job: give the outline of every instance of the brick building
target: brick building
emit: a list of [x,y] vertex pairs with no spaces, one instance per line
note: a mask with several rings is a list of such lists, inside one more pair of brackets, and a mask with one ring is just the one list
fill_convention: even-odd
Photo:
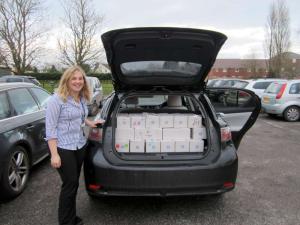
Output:
[[[217,59],[214,65],[209,74],[209,79],[218,78],[231,78],[229,77],[236,78],[246,79],[255,78],[263,78],[268,77],[269,72],[266,59]],[[285,63],[285,67],[281,68],[281,72],[280,76],[285,78],[300,77],[300,54],[293,53],[291,52],[286,53],[286,58],[287,62]]]

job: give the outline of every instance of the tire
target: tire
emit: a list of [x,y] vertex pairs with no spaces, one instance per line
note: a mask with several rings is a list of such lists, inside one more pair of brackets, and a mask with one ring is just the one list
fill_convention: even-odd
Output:
[[295,106],[291,106],[289,107],[285,110],[283,115],[285,120],[290,122],[294,122],[299,120],[300,116],[300,111],[299,107]]
[[24,148],[20,146],[15,146],[11,152],[7,162],[5,163],[2,176],[1,187],[2,191],[1,196],[2,199],[10,199],[15,197],[22,193],[26,186],[28,182],[30,167],[30,163],[27,151]]

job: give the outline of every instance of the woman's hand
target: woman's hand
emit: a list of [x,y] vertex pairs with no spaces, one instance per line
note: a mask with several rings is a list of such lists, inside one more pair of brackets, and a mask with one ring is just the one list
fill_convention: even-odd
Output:
[[87,119],[85,121],[86,125],[87,125],[92,128],[96,128],[97,126],[97,124],[102,124],[106,121],[104,120],[97,120],[91,121]]
[[54,168],[60,168],[61,166],[61,159],[59,155],[57,154],[53,154],[55,155],[51,155],[51,166]]

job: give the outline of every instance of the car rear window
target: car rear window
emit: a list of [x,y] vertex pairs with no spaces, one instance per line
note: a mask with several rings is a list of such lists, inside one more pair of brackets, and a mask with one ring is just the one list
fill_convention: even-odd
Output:
[[284,83],[280,83],[274,82],[272,83],[271,83],[265,91],[265,93],[274,94],[278,94],[278,92],[279,92],[281,88]]
[[253,86],[254,89],[263,89],[263,90],[267,88],[272,82],[273,81],[267,81],[265,82],[256,82]]
[[191,77],[195,76],[200,72],[202,65],[194,63],[187,62],[167,61],[140,61],[136,62],[132,62],[122,63],[121,65],[121,69],[123,74],[129,76],[140,76],[141,74],[144,76],[151,76],[155,75],[160,76],[166,75],[179,76]]

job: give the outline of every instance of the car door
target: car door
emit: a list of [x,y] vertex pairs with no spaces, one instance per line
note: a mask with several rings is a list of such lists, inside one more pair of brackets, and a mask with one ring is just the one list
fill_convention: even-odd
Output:
[[[248,90],[243,89],[229,88],[207,88],[206,93],[210,101],[218,116],[227,122],[230,127],[232,134],[232,139],[236,148],[238,148],[241,140],[244,135],[252,126],[255,122],[258,117],[261,108],[261,104],[259,99],[257,95],[253,92]],[[222,98],[219,97],[222,96]]]
[[43,137],[41,127],[44,122],[45,114],[43,110],[40,110],[38,105],[31,94],[27,88],[18,88],[7,91],[9,99],[12,106],[14,115],[14,122],[19,125],[17,129],[18,129],[19,137],[18,136],[19,141],[25,142],[29,144],[32,152],[33,162],[39,159],[43,154],[44,150],[41,145],[41,140]]

